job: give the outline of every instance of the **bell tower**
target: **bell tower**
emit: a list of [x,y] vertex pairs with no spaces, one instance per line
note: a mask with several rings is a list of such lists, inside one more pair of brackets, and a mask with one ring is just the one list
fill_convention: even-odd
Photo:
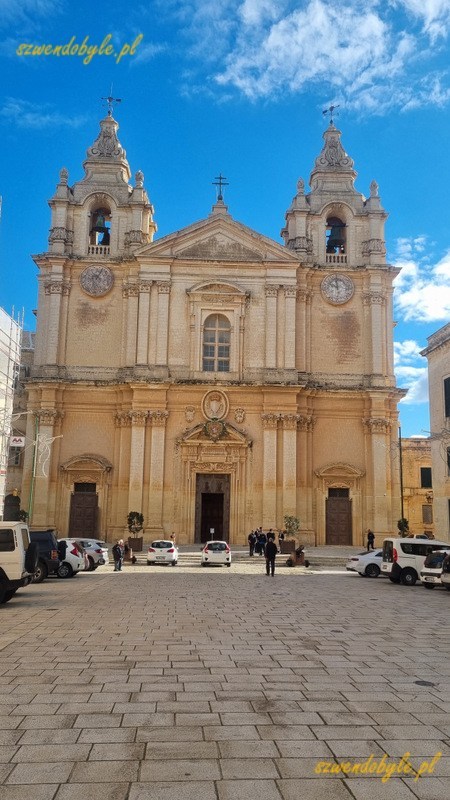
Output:
[[[100,131],[95,141],[87,150],[87,156],[83,164],[84,177],[70,187],[67,168],[61,169],[55,194],[49,202],[51,210],[51,223],[48,252],[33,257],[39,269],[39,316],[37,329],[34,373],[39,376],[54,377],[66,374],[68,361],[79,365],[76,358],[80,353],[80,341],[76,341],[77,329],[96,323],[96,328],[111,315],[106,305],[100,300],[116,287],[115,292],[119,291],[124,278],[134,262],[134,251],[153,240],[156,227],[153,217],[154,210],[144,186],[144,174],[138,170],[135,175],[134,185],[130,185],[131,173],[125,150],[117,137],[118,125],[110,109],[106,117],[100,121]],[[103,325],[105,336],[110,337],[107,327]]]

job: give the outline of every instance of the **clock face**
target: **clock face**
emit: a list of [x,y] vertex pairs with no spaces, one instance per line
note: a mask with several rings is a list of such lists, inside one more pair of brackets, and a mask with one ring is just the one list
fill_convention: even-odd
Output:
[[347,276],[339,274],[330,274],[322,280],[321,290],[325,298],[334,304],[344,304],[354,295],[354,285],[352,280]]
[[80,283],[83,290],[92,296],[99,297],[109,292],[113,285],[114,281],[114,277],[112,272],[108,267],[98,266],[92,266],[87,268],[80,274]]

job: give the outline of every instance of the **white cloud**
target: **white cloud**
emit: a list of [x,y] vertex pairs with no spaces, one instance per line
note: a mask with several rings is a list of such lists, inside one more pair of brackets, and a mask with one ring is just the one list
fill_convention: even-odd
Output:
[[394,342],[394,364],[409,364],[410,362],[423,357],[420,356],[420,352],[423,347],[417,342],[413,340],[406,340],[402,342]]
[[59,127],[79,127],[86,122],[87,117],[81,116],[64,115],[58,112],[53,110],[49,104],[38,105],[18,98],[7,98],[3,106],[0,110],[0,119],[21,128],[40,129]]
[[[450,320],[450,250],[435,264],[431,265],[428,258],[423,255],[425,243],[423,237],[419,237],[415,240],[399,239],[399,246],[400,258],[394,260],[395,266],[400,267],[401,272],[394,282],[395,291],[394,298],[396,312],[406,321],[427,322],[441,322]],[[405,254],[411,258],[404,260]]]
[[164,8],[172,14],[181,27],[180,34],[190,42],[185,54],[196,62],[200,72],[207,66],[210,74],[189,83],[195,93],[200,87],[209,92],[213,86],[216,92],[223,90],[229,95],[237,92],[252,100],[278,98],[281,93],[300,93],[319,87],[325,102],[329,99],[363,113],[382,114],[393,108],[404,110],[430,105],[441,107],[450,102],[450,79],[447,72],[436,68],[436,59],[440,49],[433,44],[450,30],[450,0],[391,0],[387,4],[374,0],[333,0],[200,0],[164,0]]
[[4,27],[13,23],[27,24],[39,17],[52,17],[61,10],[62,3],[61,0],[0,0],[0,26]]
[[422,21],[424,30],[429,36],[433,43],[437,38],[444,37],[448,34],[450,27],[450,0],[399,0],[399,5],[403,6],[412,16]]
[[147,43],[142,45],[140,45],[135,55],[132,60],[131,65],[136,66],[141,64],[146,63],[152,60],[158,55],[167,50],[167,46],[162,44]]
[[401,388],[408,388],[408,393],[400,402],[407,405],[428,403],[428,372],[427,367],[415,367],[407,366],[396,366],[395,371],[398,384]]

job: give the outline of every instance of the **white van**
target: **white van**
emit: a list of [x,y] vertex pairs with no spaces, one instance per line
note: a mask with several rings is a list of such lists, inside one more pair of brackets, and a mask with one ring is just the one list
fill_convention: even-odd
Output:
[[449,549],[449,542],[411,538],[386,538],[383,543],[383,550],[381,566],[381,573],[388,576],[392,582],[410,586],[414,585],[420,578],[426,556],[433,551]]

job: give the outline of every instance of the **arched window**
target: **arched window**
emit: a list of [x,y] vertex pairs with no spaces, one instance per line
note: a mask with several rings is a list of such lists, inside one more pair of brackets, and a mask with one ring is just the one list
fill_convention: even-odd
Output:
[[339,218],[331,215],[326,222],[326,254],[346,254],[346,230],[345,232],[346,224]]
[[203,355],[202,359],[203,367],[203,371],[216,372],[230,372],[230,349],[231,327],[229,321],[225,316],[217,314],[211,314],[205,321],[203,329]]
[[104,207],[93,209],[91,216],[91,224],[89,242],[90,245],[110,246],[111,213],[110,210]]

